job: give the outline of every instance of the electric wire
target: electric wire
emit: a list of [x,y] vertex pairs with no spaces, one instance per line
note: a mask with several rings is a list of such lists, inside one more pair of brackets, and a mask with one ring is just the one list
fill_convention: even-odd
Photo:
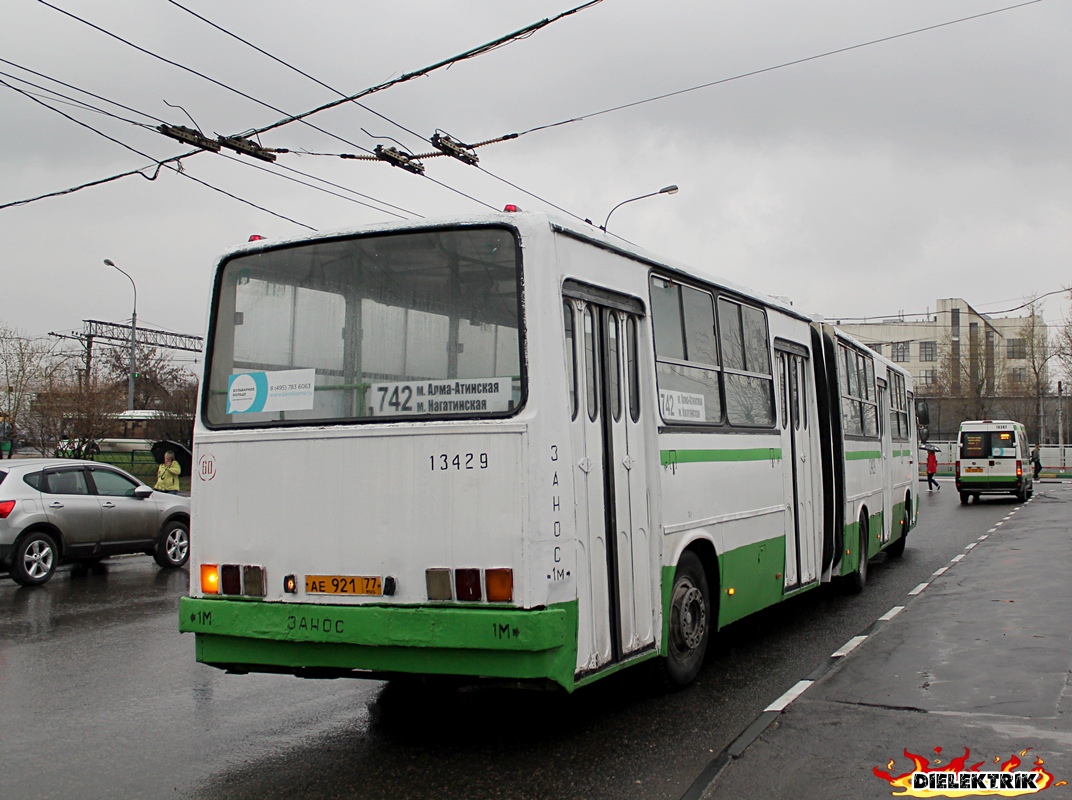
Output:
[[[153,52],[66,10],[52,4],[45,0],[36,0],[41,4],[102,33],[150,57],[194,75],[216,86],[275,112],[286,114],[287,112],[265,101],[259,99],[243,91],[215,79],[197,70]],[[358,144],[302,119],[297,119],[307,126],[325,135],[370,154],[373,152]],[[244,134],[244,139],[258,135],[259,131],[252,131]]]
[[[921,312],[888,314],[884,315],[878,314],[859,317],[828,315],[826,319],[873,324],[881,324],[881,320],[909,317],[921,317],[932,316],[940,312]],[[1066,287],[1041,294],[1030,300],[1008,309],[980,312],[980,316],[991,316],[1011,313],[1031,306],[1044,298],[1064,293],[1072,293],[1072,287]],[[920,323],[905,323],[908,324],[926,324],[926,320]],[[870,323],[871,320],[878,320],[878,322]]]
[[[526,38],[547,25],[602,2],[602,0],[592,0],[551,18],[547,18],[517,31],[429,66],[364,90],[356,95],[348,96],[301,114],[291,115],[273,124],[245,132],[242,137],[249,138],[293,122],[299,122],[321,133],[372,155],[372,151],[307,121],[309,116],[405,81],[411,80],[462,60],[473,58],[522,38]],[[148,50],[102,27],[44,0],[37,0],[43,5],[100,32],[146,55],[195,75],[217,86],[279,113],[286,114],[287,112],[189,67]],[[434,183],[488,208],[494,207],[440,181],[428,178]]]
[[6,59],[0,58],[0,62],[60,85],[68,89],[82,93],[101,101],[147,118],[163,125],[166,121],[147,113],[130,107],[60,80]]
[[113,119],[150,130],[155,130],[152,126],[133,120],[125,118],[86,102],[19,77],[0,69],[0,75],[39,90],[45,94],[39,94],[32,92],[25,92],[25,94],[42,99],[46,99],[86,111],[91,111]]
[[[157,161],[151,156],[71,116],[17,87],[13,86],[5,81],[0,80],[0,84],[9,88],[73,122],[126,149],[142,157],[157,162],[157,171],[150,180],[155,180],[159,172],[159,168],[163,166],[165,162]],[[188,174],[183,168],[177,167],[176,172],[205,187],[284,220],[316,232],[313,227],[266,208],[213,185],[205,181]],[[23,205],[26,201],[17,202],[0,205],[0,209],[15,205]]]
[[[347,95],[343,92],[312,75],[183,5],[176,0],[165,1],[192,16],[220,32],[234,39],[279,64],[332,92],[403,131],[427,144],[430,140],[421,134]],[[514,184],[481,168],[488,175],[570,216],[583,221],[581,217]],[[373,154],[362,157],[349,154],[306,153],[308,155],[345,157],[357,160],[380,160]],[[420,159],[448,155],[442,151],[411,156],[411,158]],[[467,146],[471,148],[502,141],[504,136]],[[473,198],[469,198],[482,205],[497,210],[488,204]],[[585,8],[581,6],[573,11]]]
[[[409,217],[375,206],[371,204],[307,182],[291,176],[282,174],[262,165],[225,153],[220,153],[224,158],[256,169],[282,179],[294,182],[315,190],[365,207],[399,219],[408,219]],[[292,168],[285,168],[295,173],[314,180],[322,180],[316,177]],[[413,216],[419,216],[403,209],[399,209]],[[337,184],[330,184],[337,187]],[[366,198],[366,195],[359,195]]]
[[[234,39],[283,66],[310,80],[324,88],[342,97],[348,97],[345,93],[271,53],[242,37],[210,20],[202,15],[174,0],[165,1],[196,18],[220,32]],[[427,141],[426,137],[393,120],[368,106],[355,100],[349,101],[359,107],[423,141]]]
[[596,117],[740,80],[876,45],[1001,13],[1018,9],[1041,2],[1043,0],[1027,0],[1024,2],[916,29],[887,36],[762,68],[724,78],[599,110],[556,122],[537,126],[515,134],[515,138],[531,133],[586,120]]
[[[156,131],[151,126],[121,117],[108,111],[18,77],[4,71],[0,70],[0,76],[4,76],[39,89],[57,97],[68,100],[77,107],[86,110],[90,110],[136,126],[143,127],[149,130]],[[421,216],[414,212],[385,202],[340,185],[281,164],[275,164],[279,168],[284,169],[307,178],[321,182],[363,198],[370,201],[379,203],[412,216]],[[281,178],[292,180],[314,189],[345,200],[353,199],[285,175],[281,175],[268,169],[243,159],[232,158],[232,160],[260,169]],[[90,95],[106,103],[119,106],[133,113],[153,119],[152,116],[133,108],[119,104],[107,98],[87,92],[73,85],[55,81],[70,89]],[[358,201],[353,201],[374,210],[403,219],[407,218],[378,207]],[[48,76],[31,70],[26,70],[48,80],[55,80]],[[36,97],[33,93],[22,91],[25,95]],[[150,158],[147,154],[135,151],[140,155]],[[0,84],[13,88],[9,85],[0,80]],[[101,132],[91,128],[96,134]],[[5,63],[12,63],[1,59]],[[58,102],[50,97],[53,102]]]
[[603,0],[590,0],[585,3],[550,18],[546,18],[502,37],[431,65],[365,89],[355,94],[327,103],[302,114],[282,119],[271,125],[256,129],[252,134],[260,134],[338,106],[428,74],[461,61],[471,59],[492,51],[522,38],[527,38],[540,29],[571,15],[599,4]]

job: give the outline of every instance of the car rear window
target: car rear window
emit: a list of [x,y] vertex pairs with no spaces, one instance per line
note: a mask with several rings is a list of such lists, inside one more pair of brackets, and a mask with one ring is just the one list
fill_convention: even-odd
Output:
[[1016,458],[1016,451],[1014,433],[1006,431],[997,431],[991,432],[984,431],[980,432],[961,432],[961,459]]
[[42,472],[33,472],[35,473],[30,473],[24,476],[24,482],[35,489],[40,490],[41,488],[42,476]]

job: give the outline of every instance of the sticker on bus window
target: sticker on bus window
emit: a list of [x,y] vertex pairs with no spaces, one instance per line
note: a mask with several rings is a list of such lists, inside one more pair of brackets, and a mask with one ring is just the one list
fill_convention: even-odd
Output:
[[700,394],[666,390],[660,390],[660,407],[664,420],[702,422],[706,420],[704,395]]
[[301,410],[308,410],[314,408],[315,369],[298,369],[300,370],[245,372],[229,376],[228,385],[227,414]]
[[487,378],[451,379],[372,383],[366,398],[371,416],[473,413],[492,413],[509,411],[512,397],[512,382],[510,377]]

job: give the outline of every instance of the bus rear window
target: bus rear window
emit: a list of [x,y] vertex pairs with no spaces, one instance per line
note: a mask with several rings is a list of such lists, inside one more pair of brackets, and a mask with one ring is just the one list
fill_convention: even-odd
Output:
[[1015,436],[1012,432],[995,431],[997,432],[984,431],[980,432],[961,432],[961,459],[1016,458]]
[[203,420],[211,427],[507,415],[519,406],[524,394],[521,363],[519,249],[513,233],[505,228],[465,228],[355,237],[313,242],[236,257],[225,263],[217,277]]

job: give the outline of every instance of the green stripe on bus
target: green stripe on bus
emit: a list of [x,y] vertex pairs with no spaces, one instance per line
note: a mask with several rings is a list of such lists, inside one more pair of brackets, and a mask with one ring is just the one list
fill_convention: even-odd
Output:
[[870,450],[852,451],[846,450],[845,455],[845,461],[881,459],[882,455],[881,451],[875,450]]
[[781,460],[782,456],[781,448],[748,448],[744,449],[729,449],[711,450],[689,449],[665,450],[660,451],[661,465],[666,466],[672,464],[712,462],[736,462]]
[[280,603],[185,597],[180,599],[179,631],[196,633],[197,661],[210,664],[289,668],[329,668],[391,672],[551,680],[571,691],[574,687],[578,617],[576,600],[542,609],[418,606],[395,607],[376,605],[348,606]]
[[1023,479],[1016,476],[996,475],[965,475],[961,474],[960,480],[961,484],[984,483],[1014,484]]

